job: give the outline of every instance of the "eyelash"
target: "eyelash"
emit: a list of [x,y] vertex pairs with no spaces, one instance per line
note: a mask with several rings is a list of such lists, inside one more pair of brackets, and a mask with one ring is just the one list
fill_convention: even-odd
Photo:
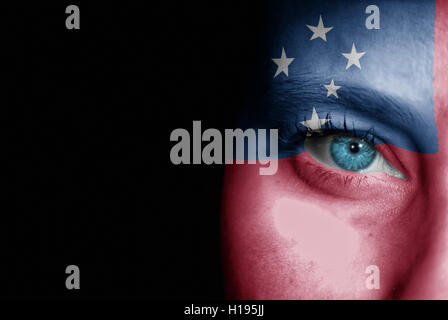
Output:
[[323,125],[321,131],[311,131],[308,129],[304,129],[297,127],[298,132],[302,136],[303,140],[307,137],[312,136],[323,136],[335,134],[342,135],[340,134],[359,138],[369,143],[373,146],[375,145],[375,140],[376,136],[374,127],[372,127],[366,131],[358,131],[355,126],[355,122],[352,122],[351,129],[348,127],[345,115],[344,116],[343,128],[336,127],[333,123],[331,119],[330,114],[327,114],[325,119],[327,120]]

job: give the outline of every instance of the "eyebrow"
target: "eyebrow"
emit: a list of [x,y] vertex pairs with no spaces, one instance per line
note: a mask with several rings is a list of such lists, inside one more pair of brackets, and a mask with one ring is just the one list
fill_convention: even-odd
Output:
[[[272,111],[279,111],[289,115],[288,118],[293,114],[298,116],[297,121],[303,121],[304,113],[309,114],[314,105],[318,112],[326,112],[331,113],[334,111],[349,110],[373,121],[378,121],[408,131],[410,123],[416,124],[424,122],[424,119],[417,109],[413,107],[411,103],[399,97],[393,97],[373,89],[364,87],[356,87],[340,83],[344,91],[338,93],[340,98],[330,97],[326,97],[325,90],[323,84],[312,81],[305,81],[290,80],[280,83],[272,83],[270,87],[265,92],[265,98],[269,104]],[[277,121],[283,118],[281,114],[277,114]]]
[[417,123],[423,121],[423,118],[417,110],[410,105],[410,103],[398,97],[393,97],[369,88],[351,87],[345,87],[347,94],[341,94],[336,104],[343,106],[367,117],[392,125],[407,128],[409,123]]

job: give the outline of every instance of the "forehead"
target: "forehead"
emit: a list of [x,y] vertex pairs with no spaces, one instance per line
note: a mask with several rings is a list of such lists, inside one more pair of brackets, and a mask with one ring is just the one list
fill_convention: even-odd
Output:
[[[290,80],[317,82],[325,82],[332,78],[343,85],[357,87],[367,87],[401,99],[405,99],[417,107],[432,97],[434,30],[435,6],[433,1],[375,1],[379,9],[380,29],[367,29],[365,23],[369,14],[364,13],[371,1],[284,1],[271,11],[269,22],[269,54],[273,57],[280,56],[283,46],[287,55],[296,58],[290,66]],[[360,60],[361,69],[353,66],[346,70],[347,60],[341,53],[350,53],[354,43],[358,52],[366,52]],[[326,35],[326,42],[320,38],[310,40],[313,33],[306,25],[317,26],[321,15],[325,27],[334,27]]]
[[[433,98],[433,68],[435,5],[434,1],[402,1],[380,0],[374,2],[379,10],[379,29],[366,28],[366,20],[372,13],[366,13],[366,8],[373,3],[369,1],[341,1],[336,0],[296,1],[277,1],[270,5],[263,20],[262,46],[260,52],[260,75],[256,80],[258,91],[249,107],[251,113],[246,115],[243,125],[268,126],[284,126],[293,131],[298,120],[309,118],[313,107],[323,114],[330,113],[335,124],[344,120],[346,116],[359,124],[362,117],[369,119],[364,122],[365,127],[373,126],[394,144],[417,152],[437,152],[437,144]],[[283,48],[288,58],[295,58],[288,66],[288,75],[282,74],[275,76],[277,68],[271,58],[281,58]],[[326,34],[326,41],[320,38],[311,39],[313,33],[308,26],[317,26],[321,17],[325,28],[333,27]],[[347,68],[348,59],[343,55],[351,52],[354,43],[357,52],[366,53],[359,59],[361,69],[354,65]],[[324,85],[329,85],[332,79],[340,88],[337,92],[339,97],[328,96]],[[274,117],[276,122],[270,122]]]

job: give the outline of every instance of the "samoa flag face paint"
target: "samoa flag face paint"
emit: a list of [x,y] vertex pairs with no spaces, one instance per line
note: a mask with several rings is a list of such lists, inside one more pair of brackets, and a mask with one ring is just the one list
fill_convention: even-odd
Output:
[[434,1],[384,1],[376,2],[377,17],[374,21],[379,29],[367,29],[369,14],[365,13],[370,4],[365,1],[281,1],[269,9],[263,31],[265,39],[259,57],[259,81],[254,81],[254,92],[238,124],[241,128],[278,128],[280,136],[280,158],[298,154],[304,151],[303,136],[299,134],[308,128],[302,122],[311,119],[315,109],[320,119],[330,119],[333,129],[344,129],[344,122],[348,129],[375,134],[375,144],[389,143],[407,150],[423,153],[435,153],[438,149],[434,110],[433,74],[435,5]]
[[448,183],[447,126],[448,116],[447,105],[448,5],[440,1],[408,1],[376,1],[374,5],[367,1],[280,1],[267,6],[261,28],[262,44],[257,58],[258,68],[246,108],[242,110],[237,126],[244,129],[251,128],[278,129],[278,172],[271,176],[261,176],[256,165],[227,165],[224,185],[222,219],[223,252],[226,287],[229,297],[251,299],[365,299],[448,298],[448,284],[441,280],[448,278],[448,217],[447,200]]

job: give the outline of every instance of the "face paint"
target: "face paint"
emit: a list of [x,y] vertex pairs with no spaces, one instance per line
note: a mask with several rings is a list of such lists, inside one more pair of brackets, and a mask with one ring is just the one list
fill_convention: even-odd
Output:
[[[446,66],[448,44],[446,19],[448,6],[440,1],[381,1],[376,4],[381,11],[380,29],[367,28],[365,9],[369,4],[363,1],[348,5],[343,1],[284,2],[268,11],[275,14],[266,20],[266,43],[260,55],[260,77],[248,106],[242,113],[238,126],[244,128],[279,128],[279,158],[277,175],[259,176],[257,166],[227,166],[223,194],[222,223],[223,252],[226,288],[229,297],[247,299],[429,299],[448,298],[447,268],[448,260],[448,242],[447,203],[448,175],[446,86],[448,82]],[[379,288],[366,285],[367,271],[371,265],[379,267]],[[355,142],[369,147],[361,162],[357,162],[350,146]],[[372,167],[375,161],[374,155],[384,158],[383,166]]]

